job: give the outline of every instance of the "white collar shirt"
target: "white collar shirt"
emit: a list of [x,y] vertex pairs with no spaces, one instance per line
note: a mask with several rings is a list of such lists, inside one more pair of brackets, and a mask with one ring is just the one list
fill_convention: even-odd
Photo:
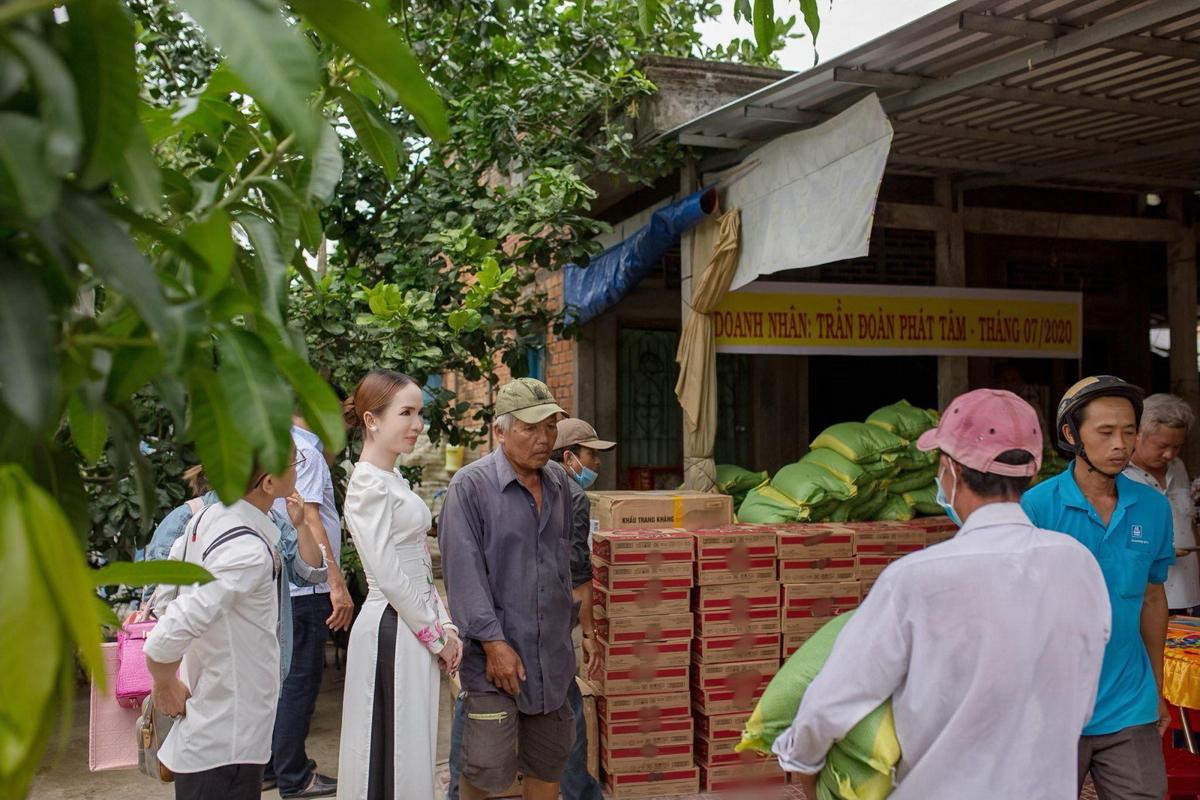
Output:
[[1104,578],[1092,554],[1068,536],[1035,528],[1017,503],[995,503],[977,508],[954,539],[905,557],[888,567],[840,634],[825,665],[806,692],[793,724],[775,741],[774,749],[784,769],[812,774],[820,769],[831,746],[890,696],[901,755],[890,800],[1042,798],[1056,800],[1076,799],[1077,740],[1093,708],[1112,617]]
[[[1177,457],[1167,466],[1164,486],[1153,475],[1132,463],[1123,471],[1126,477],[1152,487],[1163,493],[1168,500],[1172,512],[1174,544],[1177,548],[1194,547],[1196,543],[1194,524],[1195,506],[1185,465]],[[1165,587],[1169,609],[1189,609],[1200,605],[1200,554],[1190,552],[1176,558],[1175,564],[1170,567]]]
[[215,578],[206,584],[182,587],[146,640],[145,654],[159,663],[170,663],[182,659],[180,677],[191,692],[184,717],[176,722],[159,752],[161,762],[175,772],[197,772],[231,764],[264,764],[270,759],[273,727],[280,684],[278,629],[279,621],[279,581],[278,530],[265,514],[242,499],[230,506],[216,504],[197,515],[198,525],[186,528],[184,560],[204,566]]
[[[293,424],[291,434],[297,456],[302,456],[303,460],[296,470],[296,491],[305,503],[317,503],[320,518],[329,541],[330,551],[327,555],[328,561],[340,564],[342,523],[336,506],[332,473],[326,461],[321,440],[316,434]],[[316,585],[290,586],[291,597],[317,594],[327,594],[331,591],[327,582]],[[275,501],[274,510],[284,518],[288,518],[286,501],[281,498]]]

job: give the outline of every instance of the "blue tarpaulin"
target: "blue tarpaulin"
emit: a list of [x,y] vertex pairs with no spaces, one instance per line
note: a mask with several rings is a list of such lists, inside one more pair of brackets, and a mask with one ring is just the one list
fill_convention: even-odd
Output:
[[708,188],[653,212],[649,223],[629,237],[599,254],[585,268],[569,263],[564,269],[564,299],[570,319],[581,324],[589,321],[615,305],[645,277],[684,233],[716,210],[716,188]]

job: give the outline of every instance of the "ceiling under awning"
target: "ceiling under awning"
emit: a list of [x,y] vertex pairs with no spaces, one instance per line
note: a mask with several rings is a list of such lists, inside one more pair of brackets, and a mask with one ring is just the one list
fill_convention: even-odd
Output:
[[951,177],[962,190],[1007,184],[1055,185],[1145,191],[1200,188],[1200,0],[960,0],[813,69],[797,73],[662,134],[707,152],[701,168],[710,172],[736,164],[767,142],[786,133],[819,124],[873,92],[879,96],[895,130],[888,171]]

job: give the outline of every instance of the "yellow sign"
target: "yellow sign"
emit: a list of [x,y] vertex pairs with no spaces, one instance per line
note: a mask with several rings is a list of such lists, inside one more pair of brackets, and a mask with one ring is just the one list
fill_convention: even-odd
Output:
[[1078,359],[1081,355],[1082,294],[1076,293],[934,287],[786,283],[761,283],[727,294],[714,315],[717,352],[729,353],[883,355],[947,355]]

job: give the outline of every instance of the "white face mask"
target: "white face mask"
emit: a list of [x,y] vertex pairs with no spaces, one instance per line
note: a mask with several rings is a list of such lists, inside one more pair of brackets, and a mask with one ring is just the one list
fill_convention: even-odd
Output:
[[[961,527],[962,521],[953,506],[956,497],[958,482],[958,478],[955,474],[954,486],[948,499],[947,497],[942,478],[942,470],[938,474],[935,478],[935,483],[937,487],[936,501],[943,507],[949,517],[953,522]],[[954,475],[952,469],[950,474]]]

